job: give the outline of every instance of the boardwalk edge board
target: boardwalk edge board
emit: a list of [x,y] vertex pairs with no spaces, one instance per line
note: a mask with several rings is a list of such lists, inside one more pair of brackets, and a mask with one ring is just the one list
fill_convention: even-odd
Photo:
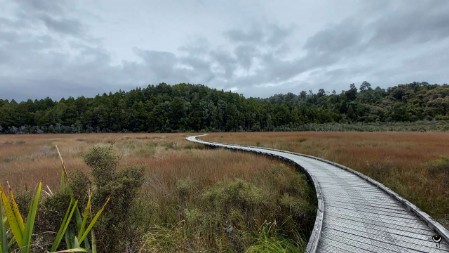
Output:
[[[436,221],[429,215],[410,202],[399,195],[384,185],[361,173],[340,164],[317,157],[288,151],[264,147],[250,146],[243,146],[235,144],[225,144],[201,140],[196,138],[199,137],[206,136],[207,134],[192,136],[186,137],[187,140],[215,147],[224,147],[229,149],[246,151],[261,154],[261,152],[254,151],[243,149],[241,148],[253,148],[269,150],[279,152],[292,154],[310,158],[335,166],[351,173],[359,177],[380,189],[396,200],[404,206],[405,206],[408,211],[414,214],[423,221],[430,228],[443,237],[446,242],[449,242],[449,231]],[[324,201],[319,182],[305,169],[295,162],[285,157],[267,153],[262,153],[265,155],[272,156],[290,163],[302,170],[313,183],[316,193],[318,202],[317,215],[312,233],[309,239],[306,251],[312,253],[317,251],[318,243],[320,239],[324,216]]]

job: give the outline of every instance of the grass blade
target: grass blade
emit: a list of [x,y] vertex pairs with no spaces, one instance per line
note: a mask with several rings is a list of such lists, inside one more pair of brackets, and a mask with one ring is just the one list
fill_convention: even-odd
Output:
[[92,228],[91,233],[92,244],[91,253],[97,253],[96,244],[96,240],[94,231]]
[[[81,228],[83,222],[83,218],[81,217],[81,213],[79,209],[79,207],[77,207],[75,211],[75,219],[76,229],[79,231]],[[85,240],[80,243],[83,244],[84,242],[84,248],[89,250],[90,249],[90,245],[88,240]],[[72,237],[73,239],[75,236],[73,232]]]
[[74,212],[77,207],[77,201],[73,202],[73,199],[71,199],[71,201],[68,207],[65,215],[59,229],[52,246],[51,249],[52,252],[56,250],[58,248],[61,241],[69,225],[72,218]]
[[63,181],[65,184],[67,177],[67,170],[66,170],[62,156],[57,145],[55,145],[58,155],[59,156],[62,167],[62,175],[61,179],[63,179],[62,183]]
[[17,203],[14,197],[13,191],[11,190],[9,191],[10,199],[15,216],[17,220],[19,226],[22,231],[26,230],[25,229],[25,227],[24,222]]
[[7,235],[6,228],[6,219],[3,214],[3,210],[1,202],[0,203],[0,253],[6,253],[8,249]]
[[79,208],[80,207],[76,208],[75,213],[75,220],[76,228],[78,231],[81,227],[82,221],[81,213],[79,209]]
[[82,237],[79,238],[80,241],[84,241],[85,237],[86,238],[90,231],[93,227],[97,221],[101,214],[104,210],[104,209],[108,203],[110,199],[111,198],[108,198],[102,207],[96,214],[82,236]]
[[91,196],[93,196],[89,193],[87,205],[86,206],[83,215],[83,219],[80,227],[78,233],[78,238],[81,238],[84,233],[86,226],[88,217],[90,212],[91,206]]
[[41,195],[42,187],[42,182],[40,182],[37,189],[36,193],[31,203],[26,222],[25,229],[23,236],[24,251],[21,251],[25,253],[30,253],[31,240],[34,227],[35,220],[37,212],[39,201]]
[[17,221],[14,211],[13,211],[9,200],[6,194],[0,186],[1,198],[1,199],[7,220],[12,233],[15,240],[20,248],[24,247],[23,236],[23,232],[20,228],[20,226]]
[[71,239],[75,236],[72,230],[72,229],[69,228],[64,235],[66,246],[68,248],[75,248],[74,245],[74,241]]
[[77,237],[75,235],[74,240],[74,244],[73,248],[80,248],[80,244]]
[[64,253],[79,252],[86,252],[88,251],[82,248],[72,248],[74,249],[60,250],[62,251],[52,252],[53,253]]

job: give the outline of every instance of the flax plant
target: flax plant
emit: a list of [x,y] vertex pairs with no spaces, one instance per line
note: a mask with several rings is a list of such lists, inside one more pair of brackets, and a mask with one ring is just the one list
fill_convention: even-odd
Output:
[[[42,189],[42,183],[39,183],[35,195],[31,201],[29,211],[25,222],[21,214],[16,201],[14,197],[13,192],[9,189],[9,194],[0,186],[2,208],[6,216],[6,220],[9,228],[12,234],[12,239],[17,245],[21,253],[29,253],[31,249],[31,242],[35,219],[37,211],[39,201]],[[2,251],[7,253],[7,249],[3,247],[7,243],[4,243],[8,233],[5,233],[5,238],[2,238]],[[2,224],[2,230],[4,230],[4,224]],[[7,245],[11,245],[10,243]]]
[[[25,221],[20,211],[12,190],[10,188],[7,193],[0,185],[1,203],[1,208],[0,217],[2,220],[0,227],[0,238],[1,242],[0,249],[0,253],[5,253],[13,251],[15,252],[14,246],[18,247],[18,252],[23,253],[29,253],[32,249],[32,238],[38,206],[42,190],[42,183],[40,182],[37,187],[36,192],[30,203],[29,210],[26,220]],[[58,232],[58,235],[65,233],[67,227],[70,222],[69,218],[63,220],[61,227]],[[86,250],[79,247],[75,247],[67,250],[59,251],[57,252],[86,252]],[[59,245],[59,241],[55,240],[51,252],[54,252]],[[68,211],[73,215],[73,208],[69,206]],[[74,206],[76,207],[76,201]]]
[[[56,252],[60,253],[67,252],[89,252],[96,253],[95,237],[93,232],[93,228],[104,210],[105,207],[109,201],[109,197],[100,209],[92,218],[91,206],[91,201],[92,195],[89,193],[87,204],[82,214],[78,206],[78,202],[74,197],[67,180],[67,175],[63,160],[58,148],[56,146],[62,165],[61,182],[60,191],[68,190],[71,197],[70,202],[51,247],[50,252]],[[34,195],[30,202],[29,211],[25,220],[21,214],[17,202],[11,189],[6,192],[0,184],[0,253],[14,252],[29,253],[32,251],[32,238],[39,202],[41,198],[42,188],[42,182],[40,182]],[[63,238],[64,238],[67,249],[57,251]],[[75,226],[71,228],[70,224],[75,214]],[[91,244],[88,240],[90,234]]]

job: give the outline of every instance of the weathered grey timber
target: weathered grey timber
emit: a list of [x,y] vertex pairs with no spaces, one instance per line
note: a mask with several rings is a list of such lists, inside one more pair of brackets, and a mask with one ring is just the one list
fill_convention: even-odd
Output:
[[[341,165],[315,157],[279,150],[257,147],[249,147],[231,144],[230,145],[200,140],[191,135],[187,140],[210,146],[257,153],[275,157],[297,165],[304,170],[313,183],[317,193],[318,203],[317,216],[314,229],[307,247],[307,252],[432,252],[449,253],[449,232],[444,227],[414,205],[401,197],[383,185],[361,174]],[[432,241],[432,236],[436,234],[442,235],[442,239],[439,245]]]

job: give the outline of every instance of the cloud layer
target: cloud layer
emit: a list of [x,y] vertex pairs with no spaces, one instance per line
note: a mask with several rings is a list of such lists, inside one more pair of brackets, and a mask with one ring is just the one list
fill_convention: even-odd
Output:
[[[292,2],[289,9],[273,10],[259,1],[246,5],[232,1],[219,6],[204,2],[191,0],[186,4],[173,5],[157,2],[130,2],[132,8],[114,3],[93,4],[89,2],[23,0],[1,3],[5,6],[0,12],[0,98],[21,100],[31,98],[81,96],[93,96],[99,93],[127,89],[161,82],[174,83],[182,82],[201,83],[216,88],[236,91],[247,96],[260,96],[264,97],[283,92],[298,93],[302,90],[316,90],[323,88],[328,91],[345,89],[353,82],[358,83],[367,80],[376,85],[383,86],[415,81],[447,83],[449,75],[449,2],[440,0],[394,1],[341,1],[347,8],[345,13],[328,14],[331,1],[322,0],[312,5],[309,1]],[[323,8],[324,17],[318,13],[315,19],[306,12]],[[308,17],[296,20],[281,13],[290,14],[295,8],[297,15]],[[193,17],[182,12],[188,13],[197,12]],[[137,9],[148,10],[139,14]],[[151,8],[159,3],[157,10]]]

